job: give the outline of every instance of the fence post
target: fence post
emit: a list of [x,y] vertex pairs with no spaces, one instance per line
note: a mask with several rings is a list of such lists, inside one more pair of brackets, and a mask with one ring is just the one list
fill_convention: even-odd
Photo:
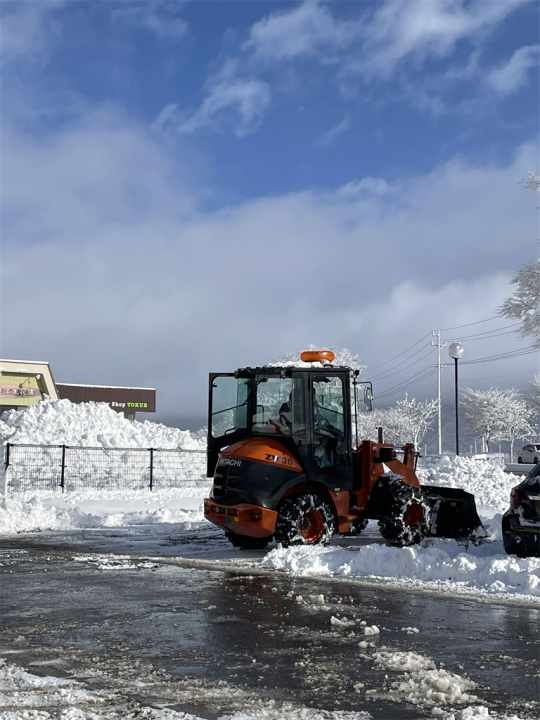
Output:
[[63,493],[65,489],[65,462],[66,446],[62,444],[62,450],[61,471],[61,481],[60,485]]
[[153,471],[154,461],[153,463],[154,457],[154,448],[149,448],[150,454],[150,485],[149,485],[151,492],[153,489]]
[[10,450],[11,444],[7,442],[6,446],[5,461],[2,476],[3,474],[2,481],[2,495],[7,496],[8,477],[8,473],[10,462]]

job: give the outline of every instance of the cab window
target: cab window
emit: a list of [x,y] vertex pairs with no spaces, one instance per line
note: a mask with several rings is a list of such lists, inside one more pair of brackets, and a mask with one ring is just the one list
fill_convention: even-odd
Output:
[[272,378],[256,377],[256,389],[255,412],[252,419],[252,426],[253,432],[260,432],[266,434],[291,435],[293,424],[293,409],[292,392],[293,388],[292,379],[288,378]]
[[313,402],[314,424],[314,433],[331,436],[341,440],[344,436],[344,391],[342,378],[319,375],[314,377],[313,382]]
[[248,379],[237,379],[231,376],[218,376],[213,380],[212,395],[212,407],[211,430],[212,437],[216,438],[247,427],[247,413]]

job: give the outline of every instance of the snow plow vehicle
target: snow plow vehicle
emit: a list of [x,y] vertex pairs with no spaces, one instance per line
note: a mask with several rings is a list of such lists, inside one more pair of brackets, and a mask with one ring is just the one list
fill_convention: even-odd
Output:
[[399,546],[416,544],[426,536],[469,538],[481,527],[473,495],[462,490],[420,485],[415,470],[417,456],[412,443],[399,447],[383,442],[380,430],[378,442],[357,439],[358,404],[363,393],[366,409],[371,409],[371,383],[359,382],[356,369],[331,366],[334,356],[331,351],[302,352],[303,366],[242,368],[233,373],[210,373],[207,476],[214,478],[211,494],[204,502],[205,518],[222,528],[234,547],[263,548],[273,539],[285,547],[304,544],[328,543],[334,533],[359,534],[371,519],[378,520],[380,531],[388,544]]

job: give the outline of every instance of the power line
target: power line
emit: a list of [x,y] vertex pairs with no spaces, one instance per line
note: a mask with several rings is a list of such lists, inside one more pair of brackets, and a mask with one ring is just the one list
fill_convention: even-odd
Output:
[[481,363],[488,362],[505,359],[509,359],[538,352],[538,349],[531,346],[531,347],[516,351],[511,351],[509,352],[483,358],[480,358],[475,360],[461,361],[461,365],[477,364]]
[[375,397],[379,398],[384,398],[393,396],[406,390],[434,375],[436,372],[435,370],[431,370],[417,379],[407,384],[401,386],[397,386],[394,388]]
[[423,387],[424,388],[417,389],[415,392],[416,394],[420,394],[428,390],[432,389],[437,388],[438,383],[436,382]]
[[404,368],[395,372],[389,372],[399,367],[423,350],[427,345],[421,347],[418,351],[408,358],[400,363],[394,366],[387,371],[375,376],[370,376],[371,380],[380,379],[386,379],[386,378],[404,371],[410,367],[411,367],[430,355],[431,351],[426,354],[422,356],[412,363]]
[[498,379],[500,378],[513,377],[521,375],[533,373],[538,371],[538,368],[537,368],[526,371],[523,371],[516,373],[502,375],[496,376],[491,376],[471,378],[462,378],[462,380],[467,381]]
[[417,342],[411,346],[411,347],[386,361],[376,366],[371,367],[370,369],[373,370],[383,366],[402,356],[418,345],[421,342],[428,337],[429,337],[431,333],[429,333],[426,335]]
[[[428,368],[423,369],[394,386],[375,396],[380,399],[394,395],[407,389],[430,377],[437,370]],[[476,364],[505,359],[509,359],[538,352],[536,348],[531,347],[526,349],[478,359],[476,360],[464,361],[460,364]]]
[[491,331],[486,331],[485,333],[475,334],[468,336],[461,336],[459,340],[474,339],[490,339],[490,337],[495,337],[499,334],[513,334],[513,331],[505,332],[506,333],[499,332],[511,328],[516,327],[522,323],[517,322]]
[[[428,368],[424,368],[414,375],[381,393],[376,397],[386,397],[390,395],[396,394],[414,385],[428,377],[432,374],[436,372],[436,370],[429,367]],[[422,377],[418,378],[419,374]]]
[[499,316],[494,316],[494,317],[468,324],[446,328],[442,328],[441,331],[445,331],[463,328],[464,327],[469,327],[475,325],[480,324],[494,320],[499,318]]
[[[468,342],[476,341],[481,340],[486,340],[497,337],[510,334],[515,334],[515,331],[508,331],[486,336],[471,336],[468,338],[461,338],[461,340],[468,340]],[[448,342],[453,342],[456,340],[448,340]]]

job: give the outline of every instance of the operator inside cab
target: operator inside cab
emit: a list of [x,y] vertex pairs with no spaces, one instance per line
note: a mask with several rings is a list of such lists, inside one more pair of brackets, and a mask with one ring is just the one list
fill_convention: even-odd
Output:
[[279,422],[288,432],[292,432],[292,391],[288,395],[288,400],[282,404],[279,410]]

